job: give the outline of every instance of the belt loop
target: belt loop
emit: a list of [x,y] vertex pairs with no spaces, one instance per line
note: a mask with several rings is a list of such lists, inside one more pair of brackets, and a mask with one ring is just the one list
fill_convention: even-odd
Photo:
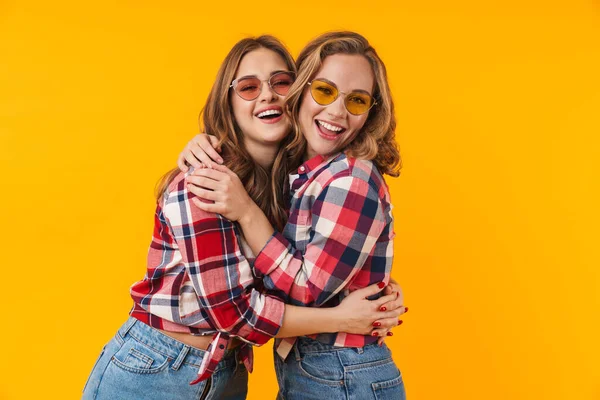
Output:
[[190,346],[184,345],[177,358],[173,364],[171,368],[174,370],[178,370],[179,369],[190,350]]
[[127,334],[135,324],[137,321],[138,320],[132,317],[129,317],[128,321],[124,324],[122,328],[119,332],[119,333],[122,338],[125,338]]
[[296,340],[293,346],[294,353],[296,361],[301,361],[302,359],[298,346],[299,346],[299,340]]

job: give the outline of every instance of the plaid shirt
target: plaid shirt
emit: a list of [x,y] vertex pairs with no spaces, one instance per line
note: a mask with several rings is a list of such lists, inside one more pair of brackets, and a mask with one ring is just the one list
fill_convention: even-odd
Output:
[[[255,275],[263,279],[265,288],[290,304],[306,306],[331,307],[338,305],[351,291],[379,282],[389,282],[393,256],[393,222],[389,192],[385,181],[372,162],[348,158],[342,153],[326,159],[318,155],[300,166],[297,175],[290,175],[290,182],[292,199],[289,219],[283,234],[276,232],[257,256],[254,265]],[[351,347],[362,347],[376,341],[376,337],[343,333],[314,334],[313,339],[336,346]],[[284,360],[295,342],[295,338],[276,340],[276,350]]]
[[[130,315],[145,323],[160,330],[214,336],[201,365],[197,378],[192,384],[208,378],[214,371],[225,352],[231,337],[235,336],[250,345],[262,345],[277,333],[282,323],[285,304],[279,299],[259,292],[261,283],[254,280],[250,263],[243,253],[252,254],[249,248],[242,239],[236,226],[220,215],[202,211],[191,202],[193,194],[187,191],[183,173],[180,173],[170,184],[156,210],[153,238],[149,250],[146,277],[130,287],[134,305]],[[252,371],[252,347],[245,344],[241,355],[249,371]]]

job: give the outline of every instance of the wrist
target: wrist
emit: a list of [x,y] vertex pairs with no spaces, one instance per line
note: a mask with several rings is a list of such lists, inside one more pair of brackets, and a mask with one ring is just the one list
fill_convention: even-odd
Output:
[[240,217],[238,221],[241,226],[244,227],[250,227],[255,219],[255,218],[257,211],[262,212],[258,206],[253,202],[251,202],[250,206],[246,208],[246,209]]
[[323,308],[323,310],[326,310],[324,317],[326,321],[328,332],[336,333],[337,332],[345,332],[347,329],[347,321],[341,317],[342,313],[338,310],[339,306],[331,308]]

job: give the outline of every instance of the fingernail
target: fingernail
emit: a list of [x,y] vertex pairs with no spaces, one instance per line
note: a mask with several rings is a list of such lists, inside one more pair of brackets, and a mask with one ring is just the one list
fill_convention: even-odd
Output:
[[405,309],[404,313],[407,313],[409,310],[408,306],[407,308],[406,306]]
[[223,163],[223,159],[219,158],[218,161],[219,163]]
[[387,285],[383,282],[380,282],[377,284],[380,289],[382,289]]
[[401,325],[403,322],[403,320],[399,320],[398,323],[398,325]]
[[378,346],[381,347],[382,347],[383,343],[378,343]]
[[379,336],[377,332],[373,332],[372,335],[372,336],[377,337],[375,336]]
[[399,297],[400,293],[401,292],[395,292],[397,293],[396,298],[397,299]]
[[388,309],[384,306],[381,306],[380,309],[380,311],[385,311]]
[[381,326],[381,323],[379,322],[374,322],[372,325],[375,327],[377,327]]
[[387,332],[387,336],[393,336],[393,332]]

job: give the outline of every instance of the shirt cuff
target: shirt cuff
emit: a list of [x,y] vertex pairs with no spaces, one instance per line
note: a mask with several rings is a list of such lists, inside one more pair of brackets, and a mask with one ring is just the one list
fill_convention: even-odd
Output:
[[272,338],[276,336],[282,326],[285,309],[285,304],[281,299],[271,296],[265,295],[264,300],[264,307],[260,314],[257,315],[257,321],[253,328],[253,333],[245,337],[246,338],[238,336],[239,339],[255,346],[260,346],[268,342]]
[[257,278],[261,278],[266,275],[268,275],[279,266],[287,254],[289,253],[290,245],[286,238],[279,232],[275,231],[271,237],[260,252],[255,258],[254,265],[255,274]]

